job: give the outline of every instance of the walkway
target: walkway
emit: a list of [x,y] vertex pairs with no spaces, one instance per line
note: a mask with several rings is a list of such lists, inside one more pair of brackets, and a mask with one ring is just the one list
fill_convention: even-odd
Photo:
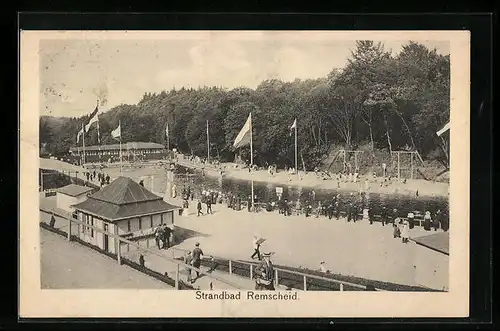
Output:
[[41,250],[41,285],[42,289],[122,289],[126,288],[133,289],[153,289],[172,290],[170,286],[160,281],[145,275],[129,267],[118,265],[116,261],[79,244],[74,242],[68,242],[61,236],[50,232],[41,228],[40,232]]

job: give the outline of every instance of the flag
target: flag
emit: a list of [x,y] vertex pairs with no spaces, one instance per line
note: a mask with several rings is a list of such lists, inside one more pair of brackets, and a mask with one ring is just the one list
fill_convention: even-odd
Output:
[[437,135],[440,136],[444,133],[450,129],[450,123],[448,122],[442,129],[436,132]]
[[[291,131],[292,130],[297,128],[297,123],[296,119],[295,119],[292,126],[290,128]],[[290,137],[292,133],[290,130],[290,132]]]
[[165,132],[165,136],[168,140],[169,134],[169,132],[168,123],[166,125]]
[[84,128],[82,125],[82,129],[78,132],[77,137],[77,144],[79,143],[80,137],[80,136],[84,134]]
[[120,140],[121,138],[121,123],[119,123],[118,127],[114,130],[111,132],[112,137],[115,139]]
[[98,111],[98,107],[96,106],[95,110],[91,113],[89,122],[88,123],[85,127],[85,132],[89,132],[88,131],[93,123],[98,122],[98,117],[97,113]]
[[248,118],[244,125],[237,136],[233,144],[234,149],[235,148],[239,148],[249,144],[252,127],[251,117],[251,113],[250,113]]

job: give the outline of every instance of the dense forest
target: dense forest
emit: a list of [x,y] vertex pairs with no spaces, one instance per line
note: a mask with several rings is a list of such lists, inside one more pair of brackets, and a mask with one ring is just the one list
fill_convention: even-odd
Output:
[[[99,116],[101,144],[117,143],[109,135],[121,120],[123,142],[138,141],[166,143],[165,128],[168,122],[170,137],[170,147],[185,153],[204,157],[207,153],[206,136],[206,121],[209,121],[211,155],[223,161],[234,160],[233,141],[251,111],[254,131],[254,163],[259,164],[294,165],[294,138],[289,128],[297,117],[299,148],[307,168],[312,168],[321,163],[338,146],[355,149],[362,145],[372,150],[417,150],[426,159],[448,164],[448,154],[445,142],[434,133],[449,121],[450,105],[450,58],[411,41],[395,56],[385,50],[383,44],[370,41],[358,41],[345,68],[332,70],[327,77],[289,82],[272,79],[264,81],[255,89],[243,87],[230,90],[217,87],[205,87],[197,89],[182,88],[158,93],[146,93],[137,105],[119,105]],[[70,147],[75,146],[77,133],[87,118],[58,118],[42,116],[40,120],[40,143],[48,153],[58,156],[67,153]],[[86,136],[86,145],[97,145],[97,133],[94,126]],[[248,150],[241,149],[242,159],[248,158]]]

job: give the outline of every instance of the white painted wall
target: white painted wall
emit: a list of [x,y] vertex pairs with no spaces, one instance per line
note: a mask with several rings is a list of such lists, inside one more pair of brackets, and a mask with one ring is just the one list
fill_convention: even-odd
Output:
[[80,195],[76,197],[74,197],[61,193],[57,192],[56,197],[56,204],[57,208],[64,210],[71,213],[75,210],[69,206],[80,203],[86,200],[88,195],[84,194]]

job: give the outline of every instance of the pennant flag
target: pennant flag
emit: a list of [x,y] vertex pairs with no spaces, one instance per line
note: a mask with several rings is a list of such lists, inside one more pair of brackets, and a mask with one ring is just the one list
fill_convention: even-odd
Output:
[[448,122],[442,129],[436,132],[437,136],[441,136],[444,133],[450,129],[450,123]]
[[77,137],[77,144],[79,143],[80,137],[80,136],[84,134],[84,129],[82,125],[82,129],[78,132]]
[[[290,130],[296,129],[297,127],[297,123],[296,119],[295,119],[292,126],[291,125]],[[290,131],[290,136],[292,135],[292,131]]]
[[252,128],[251,116],[250,112],[249,116],[244,125],[237,136],[233,144],[234,149],[235,148],[239,148],[249,144],[250,142],[250,136]]
[[96,106],[95,110],[91,113],[90,118],[88,123],[85,127],[85,132],[89,132],[88,131],[93,123],[98,122],[98,116],[97,114],[98,110],[98,106]]
[[111,136],[115,139],[120,140],[121,138],[121,123],[119,123],[118,127],[114,130],[111,132]]

